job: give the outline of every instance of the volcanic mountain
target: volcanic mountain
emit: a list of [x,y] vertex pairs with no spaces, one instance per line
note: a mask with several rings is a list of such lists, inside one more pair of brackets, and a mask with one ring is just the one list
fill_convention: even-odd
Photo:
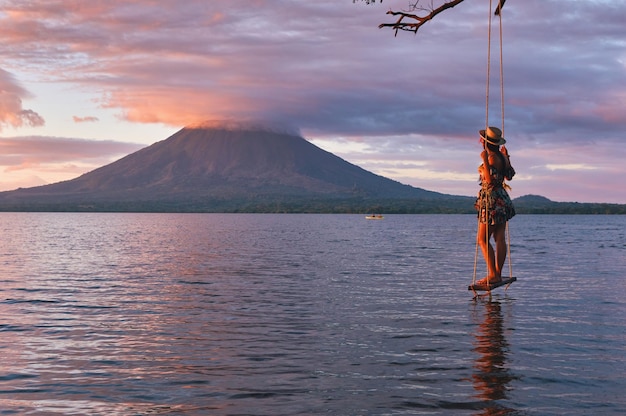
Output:
[[453,211],[465,211],[471,208],[471,198],[450,196],[409,186],[367,171],[317,147],[298,135],[264,128],[195,126],[184,128],[166,139],[144,148],[121,159],[71,180],[48,185],[0,193],[0,210],[137,211],[263,212],[364,212],[376,209],[388,212],[420,212],[439,205],[454,206]]

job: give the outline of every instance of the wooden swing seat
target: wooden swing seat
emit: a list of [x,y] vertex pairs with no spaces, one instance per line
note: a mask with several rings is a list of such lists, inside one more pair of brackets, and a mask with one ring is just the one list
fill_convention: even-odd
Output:
[[490,291],[496,288],[501,286],[510,284],[516,281],[518,279],[515,277],[512,277],[508,278],[503,278],[501,281],[497,282],[490,283],[489,285],[480,285],[475,283],[468,286],[468,290],[479,291]]

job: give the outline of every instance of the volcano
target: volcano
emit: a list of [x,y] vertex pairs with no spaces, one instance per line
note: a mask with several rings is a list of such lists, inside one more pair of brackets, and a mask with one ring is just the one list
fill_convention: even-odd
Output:
[[376,209],[381,211],[418,212],[441,205],[464,212],[471,209],[471,198],[446,195],[403,184],[365,170],[315,146],[297,134],[256,127],[212,127],[199,125],[184,128],[168,138],[74,179],[48,185],[22,189],[0,193],[0,209],[22,211],[86,211],[221,212],[364,212]]

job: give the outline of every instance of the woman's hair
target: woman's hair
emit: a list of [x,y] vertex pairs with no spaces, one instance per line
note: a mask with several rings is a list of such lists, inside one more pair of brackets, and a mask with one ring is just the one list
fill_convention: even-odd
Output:
[[506,172],[506,162],[504,157],[500,151],[500,146],[498,145],[492,144],[486,141],[485,142],[485,146],[490,150],[496,153],[501,161],[502,163],[502,170]]
[[500,147],[499,145],[493,144],[485,140],[485,144],[488,149],[495,152],[495,151],[500,152]]

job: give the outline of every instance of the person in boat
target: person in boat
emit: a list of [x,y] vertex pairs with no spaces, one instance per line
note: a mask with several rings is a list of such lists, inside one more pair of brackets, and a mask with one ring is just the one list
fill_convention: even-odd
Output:
[[[479,221],[477,238],[487,265],[488,276],[475,283],[483,285],[500,282],[502,278],[502,269],[505,262],[507,251],[505,234],[506,230],[506,224],[515,214],[514,206],[507,191],[508,185],[505,184],[505,180],[511,180],[515,173],[510,161],[508,151],[504,145],[506,141],[502,136],[501,130],[495,127],[489,127],[485,130],[479,130],[483,150],[481,156],[483,163],[478,167],[481,187],[475,205],[478,212]],[[495,253],[490,241],[492,236],[495,243]]]

